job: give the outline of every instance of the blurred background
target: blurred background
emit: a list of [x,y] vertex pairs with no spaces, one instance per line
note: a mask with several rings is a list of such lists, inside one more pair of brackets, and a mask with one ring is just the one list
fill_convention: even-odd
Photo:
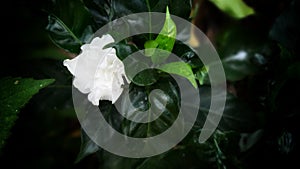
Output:
[[[299,41],[299,22],[297,17],[300,10],[298,1],[286,0],[243,0],[246,4],[254,10],[256,14],[243,17],[229,10],[225,9],[208,0],[194,0],[193,5],[193,14],[192,22],[200,28],[210,39],[218,51],[223,62],[228,82],[228,92],[244,102],[260,117],[255,123],[261,124],[262,133],[254,131],[249,123],[249,134],[241,134],[240,138],[247,137],[245,145],[252,146],[250,150],[246,148],[248,153],[236,153],[243,156],[238,163],[245,167],[239,168],[288,168],[297,164],[297,157],[299,157],[299,99],[300,93],[299,89],[300,65],[297,45]],[[49,78],[56,79],[55,83],[43,89],[31,99],[27,105],[22,108],[18,118],[4,147],[0,153],[0,160],[1,168],[71,168],[98,168],[100,164],[96,153],[75,164],[76,157],[80,150],[81,141],[80,126],[73,109],[71,88],[72,78],[67,70],[62,64],[62,60],[76,55],[67,52],[58,47],[52,42],[46,29],[48,22],[48,13],[55,8],[55,0],[13,0],[2,5],[1,16],[2,21],[1,28],[2,37],[1,50],[0,73],[1,77],[32,77],[36,79],[45,79]],[[233,58],[241,51],[245,53],[243,58]],[[235,106],[242,110],[241,104],[236,104]]]

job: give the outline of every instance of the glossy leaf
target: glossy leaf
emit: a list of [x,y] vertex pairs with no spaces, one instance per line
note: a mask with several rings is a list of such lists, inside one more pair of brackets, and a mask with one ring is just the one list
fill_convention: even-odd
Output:
[[[54,5],[55,9],[51,11],[48,18],[49,22],[46,28],[49,32],[50,37],[55,44],[60,47],[70,52],[75,53],[80,53],[80,46],[85,43],[89,42],[92,36],[93,32],[93,22],[91,16],[85,8],[84,4],[79,0],[73,0],[75,1],[67,0],[57,0]],[[69,9],[67,13],[65,9]]]
[[104,0],[83,0],[84,5],[88,8],[89,12],[92,16],[94,20],[97,24],[98,28],[102,27],[103,26],[111,20],[110,15],[113,11],[111,9],[111,5],[108,1]]
[[46,29],[50,32],[50,35],[55,44],[56,44],[60,47],[69,51],[73,53],[79,53],[79,49],[82,44],[81,40],[77,37],[74,34],[59,18],[53,15],[49,15],[48,19],[49,21],[49,23]]
[[[137,54],[133,57],[130,57],[123,61],[127,78],[132,82],[135,84],[139,86],[145,86],[150,85],[156,82],[159,78],[158,73],[156,69],[150,69],[148,63],[151,63],[150,59],[145,57],[142,53],[135,53]],[[135,57],[138,56],[140,57]]]
[[196,53],[188,46],[182,43],[183,42],[176,41],[175,46],[174,44],[173,50],[172,52],[178,56],[182,60],[190,65],[191,67],[197,71],[203,67],[203,63],[202,62]]
[[159,69],[165,72],[178,75],[188,79],[195,88],[197,88],[197,84],[195,78],[195,77],[191,68],[187,63],[183,62],[172,62],[167,64],[166,64],[160,67]]
[[[110,125],[119,132],[122,132],[121,127],[122,122],[124,118],[124,117],[119,114],[116,108],[112,105],[110,101],[103,101],[103,100],[99,102],[99,108],[102,114],[105,119],[109,124]],[[78,154],[75,162],[77,163],[81,161],[88,156],[97,152],[102,152],[100,147],[87,135],[83,129],[81,129],[81,145],[79,154]]]
[[299,1],[292,1],[285,11],[276,19],[269,33],[271,38],[275,40],[285,47],[286,48],[293,51],[294,52],[299,52],[299,49],[297,45],[299,43],[300,33],[299,34],[300,25],[298,21],[299,11],[300,5]]
[[[162,29],[159,34],[154,41],[152,40],[146,42],[144,46],[145,46],[145,55],[147,56],[151,56],[151,59],[153,63],[161,63],[166,60],[171,53],[172,50],[175,43],[176,33],[177,33],[175,24],[171,18],[168,7],[167,6],[166,15],[166,16],[163,28]],[[156,48],[160,50],[153,50],[153,48]]]
[[262,138],[264,131],[265,130],[259,129],[251,133],[241,133],[239,144],[240,150],[241,152],[245,152],[247,151],[257,144],[260,139]]
[[[245,102],[241,100],[235,96],[228,94],[227,97],[226,102],[223,113],[222,118],[219,124],[215,124],[213,125],[217,125],[219,130],[225,131],[229,131],[250,132],[262,127],[261,119],[258,115],[258,113],[251,109],[251,107]],[[211,100],[210,87],[206,86],[200,86],[200,110],[198,118],[196,124],[198,127],[202,128],[205,121],[207,120],[210,122],[214,123],[215,122],[211,119],[207,119],[207,115],[210,108]],[[214,101],[218,102],[218,98]],[[212,112],[210,113],[214,113],[216,112]]]
[[242,1],[244,0],[229,0],[231,1],[225,0],[210,0],[210,2],[211,2],[217,6],[220,10],[232,17],[239,19],[246,17],[250,15],[254,14],[254,10],[246,4]]
[[99,153],[103,158],[104,164],[101,165],[102,168],[117,169],[121,168],[124,169],[154,169],[152,168],[161,169],[166,169],[187,168],[192,168],[195,166],[204,166],[203,163],[199,162],[199,160],[196,160],[195,156],[195,152],[188,149],[181,148],[179,145],[177,149],[177,147],[172,150],[156,156],[147,158],[136,158],[138,159],[130,158],[126,158],[118,156],[115,155],[107,152],[103,152]]
[[[156,120],[148,123],[138,123],[125,119],[122,126],[123,132],[127,135],[134,137],[150,137],[159,134],[164,131],[172,125],[177,116],[179,110],[179,106],[178,89],[174,80],[168,75],[164,75],[164,77],[162,77],[154,84],[150,86],[140,87],[135,86],[134,84],[130,84],[129,93],[129,100],[123,100],[122,106],[124,105],[122,111],[126,112],[131,115],[131,118],[137,118],[141,115],[138,113],[146,113],[146,117],[153,116],[157,113],[162,113]],[[161,92],[152,94],[152,96],[148,95],[154,90],[157,91],[159,90]],[[132,103],[132,108],[127,106]]]
[[159,77],[158,72],[156,69],[147,69],[145,70],[144,70],[140,72],[136,75],[135,76],[132,80],[136,85],[145,86],[151,85],[155,83],[155,81],[156,83]]
[[154,40],[150,40],[148,41],[144,44],[145,52],[145,56],[150,56],[154,55],[155,51],[155,50],[159,44]]
[[100,166],[104,168],[117,169],[121,168],[124,169],[150,169],[154,168],[159,169],[169,169],[186,168],[190,169],[195,168],[218,168],[218,166],[225,166],[229,168],[238,168],[239,164],[236,154],[234,155],[238,150],[239,134],[235,132],[222,132],[218,129],[211,138],[206,142],[202,144],[189,142],[184,144],[181,143],[169,151],[152,157],[146,158],[136,158],[138,159],[120,157],[105,151],[97,153],[102,157],[104,163]]
[[52,79],[36,80],[28,78],[15,78],[8,77],[0,79],[0,94],[1,92],[0,99],[0,148],[2,148],[8,136],[9,136],[10,130],[14,124],[16,119],[17,119],[17,115],[22,107],[30,100],[32,96],[39,92],[39,90],[49,85],[55,81]]
[[263,32],[257,32],[252,29],[248,29],[244,26],[238,24],[223,30],[225,31],[221,33],[218,39],[219,46],[217,48],[224,68],[227,80],[232,81],[238,81],[248,76],[253,75],[263,68],[267,62],[266,58],[270,56],[269,43],[266,34]]
[[128,44],[124,42],[120,42],[116,44],[113,46],[116,50],[116,53],[119,59],[122,60],[123,60],[128,56],[132,54],[137,51],[138,51],[137,47],[131,44]]
[[192,5],[191,0],[159,1],[161,0],[133,0],[129,1],[119,0],[113,0],[109,1],[103,0],[83,0],[85,5],[89,10],[94,19],[98,25],[99,28],[105,24],[113,20],[130,14],[142,12],[165,12],[166,7],[169,6],[171,14],[187,19],[189,18],[190,12]]
[[208,83],[208,75],[209,67],[203,66],[200,70],[196,72],[195,78],[199,81],[200,85],[203,85],[204,83]]
[[87,156],[96,152],[100,150],[100,147],[90,139],[88,135],[83,131],[85,130],[82,130],[81,133],[81,144],[80,151],[76,159],[75,163],[77,163],[81,161],[81,160]]

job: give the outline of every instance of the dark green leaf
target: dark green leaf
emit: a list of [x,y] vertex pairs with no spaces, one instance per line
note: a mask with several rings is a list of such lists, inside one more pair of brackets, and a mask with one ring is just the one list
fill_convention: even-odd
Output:
[[251,63],[251,58],[253,55],[253,54],[246,51],[240,50],[242,51],[236,51],[238,52],[231,55],[230,55],[222,60],[222,61],[226,75],[227,80],[233,81],[237,81],[242,79],[247,76],[253,74],[258,70],[256,66]]
[[[186,148],[186,150],[184,146],[179,146],[167,152],[153,157],[145,158],[139,158],[137,159],[120,157],[107,152],[103,152],[102,154],[104,163],[102,166],[103,168],[118,169],[122,168],[123,169],[154,169],[152,168],[159,169],[169,169],[186,168],[191,169],[196,166],[203,166],[202,159],[197,159],[196,157],[195,150],[198,150],[197,149],[190,149]],[[202,150],[204,149],[199,150],[199,148],[197,147],[200,152]]]
[[200,85],[203,85],[204,83],[208,84],[208,79],[209,81],[208,76],[208,74],[209,68],[205,66],[203,66],[200,70],[196,72],[195,78],[199,81]]
[[101,168],[108,169],[121,169],[119,168],[126,169],[134,169],[140,162],[141,164],[142,159],[130,158],[128,158],[117,156],[108,152],[101,152],[101,154],[99,153],[101,155],[103,162],[101,165]]
[[116,50],[116,53],[119,59],[122,60],[126,58],[128,56],[132,54],[137,51],[138,51],[137,47],[133,45],[122,42],[120,42],[118,43],[113,46]]
[[251,133],[242,133],[240,134],[241,136],[239,143],[240,151],[243,152],[247,151],[251,148],[262,138],[264,131],[262,129],[258,129],[260,130],[257,130]]
[[263,32],[257,32],[251,29],[248,29],[244,26],[238,24],[224,30],[218,40],[219,45],[218,50],[225,72],[227,80],[232,81],[237,81],[242,79],[250,75],[254,75],[256,73],[264,67],[266,63],[266,57],[269,57],[270,53],[266,34]]
[[295,62],[297,63],[291,64],[288,68],[287,73],[290,79],[291,78],[300,78],[300,62]]
[[132,80],[136,85],[145,86],[154,84],[158,79],[159,78],[158,75],[158,71],[155,69],[148,69],[144,70],[138,73]]
[[49,18],[49,22],[46,28],[49,32],[49,34],[54,43],[60,47],[70,52],[75,53],[80,53],[80,46],[85,43],[89,42],[91,37],[93,33],[93,22],[91,16],[85,8],[84,4],[79,0],[58,0],[54,5],[54,10],[50,13]]
[[247,132],[261,127],[261,126],[258,114],[251,109],[248,104],[240,100],[236,97],[232,95],[228,95],[226,101],[225,110],[224,110],[222,119],[219,125],[219,128],[223,130],[228,130],[243,131]]
[[[131,115],[132,118],[138,118],[139,113],[146,113],[147,117],[152,116],[158,113],[162,112],[162,114],[154,121],[147,123],[138,123],[128,120],[124,120],[123,125],[123,132],[130,136],[135,137],[148,137],[153,136],[159,134],[165,130],[170,127],[176,118],[179,110],[179,104],[178,89],[174,80],[168,75],[161,75],[161,78],[154,84],[150,86],[138,87],[134,84],[130,84],[129,96],[130,100],[123,100],[123,104],[124,112]],[[134,106],[131,108],[127,108],[131,104]]]
[[125,69],[126,74],[128,79],[132,82],[137,85],[142,86],[150,85],[154,83],[158,80],[157,71],[156,69],[152,69],[148,68],[151,67],[146,63],[151,63],[150,58],[145,57],[142,53],[135,53],[137,54],[133,56],[135,57],[130,57],[126,59],[123,61]]
[[300,52],[299,51],[297,44],[299,44],[300,36],[300,26],[298,20],[300,5],[299,1],[292,1],[289,7],[277,18],[272,27],[270,31],[270,36],[272,39],[277,41],[286,48],[290,50],[296,51]]
[[[191,13],[192,5],[193,1],[189,0],[172,0],[171,2],[170,0],[168,6],[171,14],[174,15],[178,16],[185,19],[189,19]],[[162,8],[165,9],[165,8],[166,7]]]
[[90,13],[93,17],[99,28],[103,26],[110,21],[111,17],[110,19],[111,12],[112,14],[113,12],[111,9],[111,4],[106,0],[83,0],[83,1],[85,5],[89,10]]
[[14,124],[16,119],[17,119],[17,115],[22,107],[30,100],[32,96],[39,92],[39,90],[49,85],[55,81],[52,79],[36,80],[28,78],[12,78],[8,77],[0,79],[0,94],[1,92],[0,99],[0,149],[2,148],[5,142],[5,139],[9,136],[9,132],[11,128]]
[[77,37],[76,36],[60,19],[53,15],[49,15],[49,23],[46,29],[50,32],[50,36],[51,38],[54,42],[56,44],[60,47],[69,51],[70,52],[75,53],[79,53],[79,49],[82,44],[81,40]]
[[90,139],[88,135],[83,131],[85,130],[82,130],[81,133],[81,144],[80,151],[76,159],[75,163],[77,163],[81,161],[81,160],[87,156],[96,152],[100,150],[100,147]]
[[192,5],[191,0],[177,0],[173,1],[167,0],[168,1],[152,0],[130,0],[132,1],[116,0],[107,1],[105,0],[84,0],[84,2],[87,7],[97,23],[99,28],[111,21],[120,17],[135,13],[146,12],[165,12],[166,7],[169,6],[171,14],[187,19],[188,19],[190,14]]
[[293,150],[295,145],[294,145],[295,143],[294,138],[295,136],[291,135],[293,134],[287,131],[284,131],[278,139],[278,142],[279,150],[281,153],[288,154]]
[[[235,96],[228,94],[227,97],[225,107],[223,113],[222,118],[219,124],[216,124],[220,130],[225,131],[230,131],[230,130],[242,132],[250,132],[255,130],[259,128],[261,128],[262,124],[261,125],[260,119],[258,115],[258,112],[253,111],[249,105]],[[213,123],[213,119],[206,119],[210,107],[211,97],[210,91],[210,87],[204,86],[200,86],[200,110],[197,121],[196,122],[196,126],[198,126],[202,128],[205,121],[208,120],[208,121]],[[218,102],[218,99],[215,101]],[[215,112],[210,112],[213,113]]]
[[182,60],[187,63],[193,68],[191,69],[195,69],[197,70],[203,67],[203,64],[199,57],[196,54],[190,47],[182,43],[183,42],[176,41],[175,46],[174,44],[173,50],[172,52]]

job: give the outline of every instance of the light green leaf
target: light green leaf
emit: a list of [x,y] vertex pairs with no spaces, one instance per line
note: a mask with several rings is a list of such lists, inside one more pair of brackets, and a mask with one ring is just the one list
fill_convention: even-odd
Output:
[[200,85],[203,85],[208,77],[209,66],[208,68],[208,66],[204,66],[197,72],[196,73],[196,79],[199,81]]
[[[155,63],[161,63],[168,58],[173,48],[175,43],[176,33],[177,31],[176,26],[172,19],[171,18],[168,7],[167,6],[166,15],[166,16],[163,28],[162,29],[156,39],[154,40],[147,41],[144,45],[145,49],[145,55],[147,56],[151,56],[152,62]],[[156,50],[152,48],[156,48],[161,50]]]
[[24,78],[15,78],[8,77],[0,79],[0,150],[4,145],[5,141],[9,135],[10,130],[14,124],[16,119],[17,119],[17,115],[20,110],[31,98],[35,94],[39,92],[39,90],[49,85],[54,82],[54,79],[35,80],[30,78],[22,79]]
[[145,50],[145,56],[151,56],[155,53],[155,49],[158,45],[158,43],[154,40],[150,40],[148,41],[144,44]]
[[230,16],[235,18],[240,19],[244,18],[255,13],[255,11],[241,0],[209,0],[214,4],[222,11]]
[[188,79],[195,88],[197,88],[197,84],[195,78],[195,77],[191,68],[190,65],[184,62],[173,62],[164,65],[159,68],[161,70],[168,73],[173,74],[179,75]]
[[[170,51],[172,50],[175,42],[176,35],[177,29],[176,31],[176,26],[172,19],[171,18],[168,7],[167,6],[165,22],[163,27],[161,31],[158,36],[157,35],[156,41],[158,44],[159,45],[158,48],[161,49],[165,50]],[[162,43],[165,42],[167,43]]]

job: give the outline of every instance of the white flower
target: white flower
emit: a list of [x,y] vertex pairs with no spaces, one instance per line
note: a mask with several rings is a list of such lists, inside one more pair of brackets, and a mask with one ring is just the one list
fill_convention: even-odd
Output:
[[127,79],[125,74],[123,62],[116,57],[116,50],[111,47],[103,49],[106,45],[114,42],[114,39],[108,34],[103,36],[100,38],[98,37],[94,38],[90,44],[86,44],[81,47],[82,52],[78,56],[73,59],[68,59],[64,60],[63,64],[67,67],[74,77],[73,84],[79,91],[86,94],[88,93],[88,100],[95,105],[99,105],[99,100],[110,100],[114,104],[121,94],[123,90],[122,86],[124,83],[122,76],[123,76]]

